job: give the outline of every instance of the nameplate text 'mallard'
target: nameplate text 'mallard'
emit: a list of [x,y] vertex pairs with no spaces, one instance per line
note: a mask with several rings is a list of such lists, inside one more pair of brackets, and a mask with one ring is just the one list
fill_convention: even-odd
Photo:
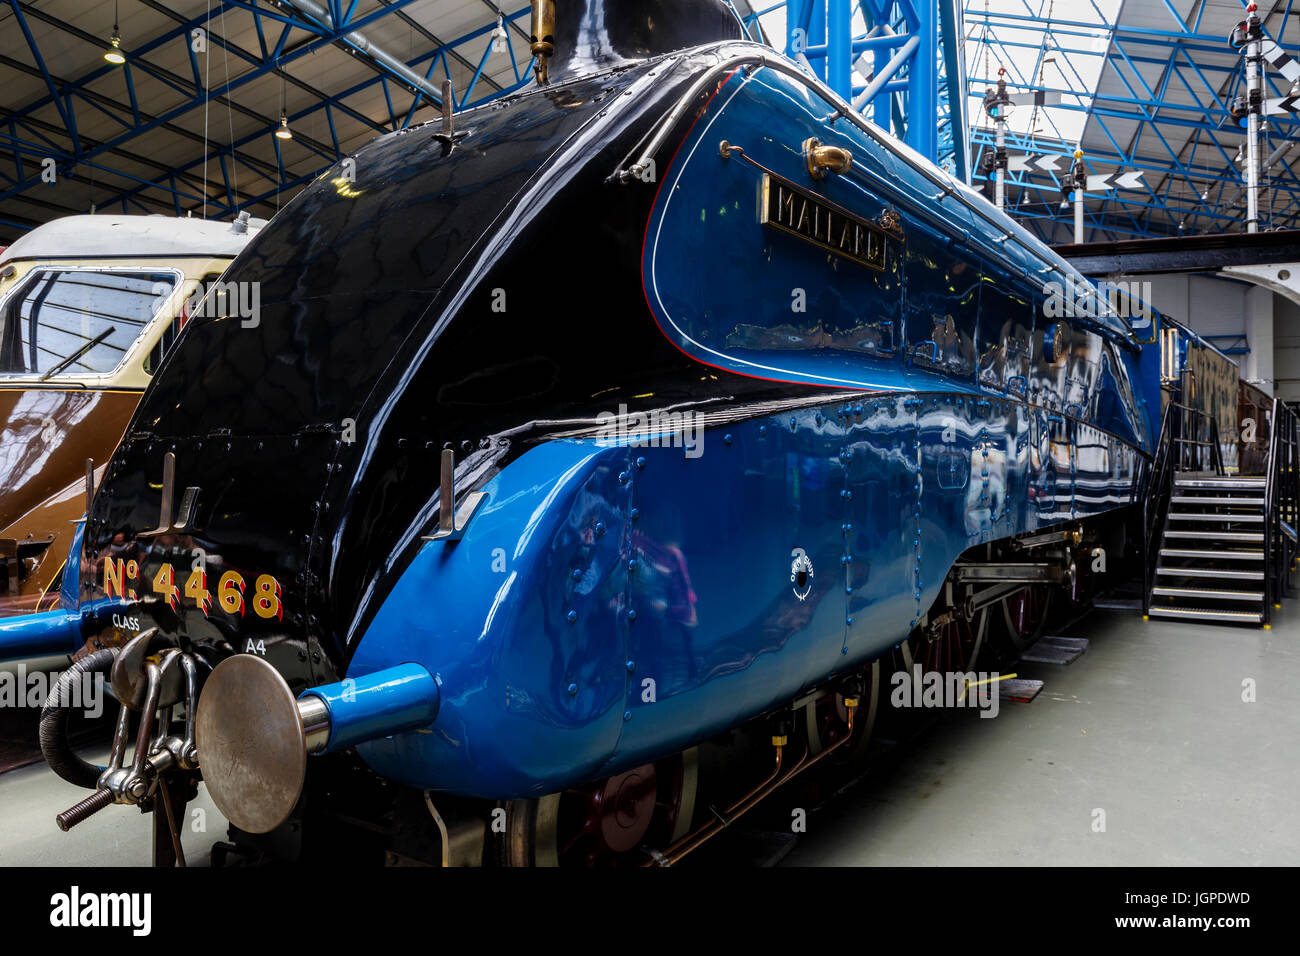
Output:
[[762,179],[761,223],[804,240],[830,252],[876,270],[885,270],[886,232],[879,227],[842,209],[780,177],[767,173]]

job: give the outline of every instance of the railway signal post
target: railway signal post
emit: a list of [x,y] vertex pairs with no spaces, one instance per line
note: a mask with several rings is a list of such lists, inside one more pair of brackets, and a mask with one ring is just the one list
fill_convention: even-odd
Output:
[[1006,147],[1007,120],[1013,100],[1007,91],[1007,84],[1005,78],[1006,70],[1003,66],[998,71],[997,87],[986,92],[984,103],[985,110],[995,124],[996,146],[991,169],[995,174],[995,204],[1000,211],[1005,208],[1005,184],[1008,161]]
[[1259,143],[1261,116],[1263,109],[1262,86],[1263,34],[1255,2],[1247,6],[1248,18],[1236,26],[1229,38],[1229,44],[1235,49],[1243,49],[1246,74],[1246,97],[1233,104],[1233,113],[1240,117],[1243,113],[1246,118],[1246,167],[1247,233],[1257,233],[1259,223],[1259,191],[1260,169]]
[[1062,212],[1067,206],[1071,192],[1073,192],[1074,214],[1074,243],[1081,244],[1084,240],[1084,195],[1089,183],[1089,178],[1081,149],[1076,149],[1073,154],[1075,162],[1068,174],[1061,181],[1062,200],[1061,205]]

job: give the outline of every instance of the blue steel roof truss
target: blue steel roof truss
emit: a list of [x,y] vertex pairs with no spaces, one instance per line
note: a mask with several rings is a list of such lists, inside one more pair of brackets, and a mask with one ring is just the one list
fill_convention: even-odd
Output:
[[[1089,172],[1144,171],[1143,191],[1115,190],[1088,198],[1085,235],[1089,240],[1244,230],[1243,177],[1231,144],[1245,140],[1229,109],[1235,97],[1244,92],[1244,73],[1239,62],[1207,62],[1207,54],[1231,54],[1226,38],[1202,32],[1205,3],[1196,4],[1191,22],[1187,24],[1168,0],[1160,4],[1169,15],[1169,29],[1114,27],[1105,59],[1109,74],[1119,79],[1126,93],[1102,92],[1085,94],[1037,83],[1044,51],[1051,48],[1065,58],[1067,70],[1070,56],[1091,53],[1078,45],[1079,37],[1095,35],[1098,24],[1057,18],[1044,22],[1042,5],[1023,0],[1024,14],[985,12],[979,0],[969,0],[965,15],[977,28],[972,36],[1008,69],[1008,81],[1019,89],[1062,93],[1061,108],[1086,114],[1086,129],[1098,131],[1105,144],[1090,143],[1084,150]],[[1071,212],[1061,210],[1060,179],[1042,174],[1008,174],[1008,212],[1045,239],[1068,242]],[[1300,228],[1300,181],[1291,163],[1279,162],[1263,173],[1262,228]],[[1048,115],[1049,133],[1008,135],[1008,151],[1069,156],[1077,145],[1063,137]],[[1296,56],[1300,10],[1293,10],[1294,0],[1276,4],[1272,38]],[[1300,138],[1300,117],[1272,117],[1261,145],[1262,157]],[[972,134],[973,167],[994,144],[994,130],[979,126]],[[1040,28],[1045,39],[1039,44],[997,37],[999,29]],[[1265,98],[1287,96],[1291,85],[1271,70],[1265,70]],[[1034,72],[1027,76],[1015,67],[1014,50],[1038,49]],[[971,94],[982,98],[988,80],[971,78]],[[1190,131],[1185,143],[1170,144],[1172,130]],[[1142,76],[1156,66],[1160,81],[1151,85]],[[1193,102],[1170,100],[1174,90]],[[1135,131],[1122,135],[1115,130],[1136,124]]]
[[[976,63],[986,56],[1006,68],[1015,89],[1062,93],[1061,109],[1084,113],[1086,128],[1094,133],[1084,158],[1091,171],[1143,170],[1144,190],[1090,195],[1086,214],[1089,239],[1221,231],[1239,228],[1242,178],[1233,155],[1239,134],[1229,109],[1244,84],[1239,64],[1223,64],[1227,39],[1205,31],[1203,2],[1186,23],[1169,0],[1152,5],[1169,13],[1168,28],[1136,27],[1110,22],[1092,0],[1093,22],[1046,16],[1047,0],[1020,0],[1021,12],[985,12],[982,1],[920,0],[784,0],[754,9],[744,20],[751,29],[768,14],[785,9],[788,35],[768,39],[806,57],[808,66],[848,100],[876,86],[862,112],[959,177],[967,179],[995,138],[976,107],[990,80],[966,73],[967,43],[977,43]],[[288,115],[297,143],[290,161],[274,137],[279,117],[262,116],[255,130],[231,142],[212,142],[178,165],[129,174],[119,162],[140,137],[212,102],[235,101],[240,89],[262,76],[278,76],[308,88],[289,71],[296,62],[329,44],[358,52],[346,35],[401,13],[414,0],[383,0],[380,8],[359,16],[357,0],[327,0],[332,26],[262,0],[213,0],[211,16],[173,17],[175,26],[126,51],[122,67],[99,65],[72,79],[51,71],[28,20],[47,16],[23,0],[0,0],[12,9],[45,94],[0,116],[0,201],[15,197],[40,204],[42,159],[53,155],[63,178],[92,178],[116,190],[98,208],[176,212],[203,207],[215,218],[261,208],[319,175],[343,157],[337,119],[343,116],[377,134],[412,124],[421,107],[441,105],[374,60],[375,76],[333,95],[316,93],[311,104]],[[516,91],[531,82],[531,62],[521,70],[515,46],[527,31],[528,4],[509,11],[486,2],[483,26],[412,56],[406,66],[435,85],[452,76],[452,59],[471,80],[455,96],[458,110]],[[1061,241],[1069,231],[1056,174],[1009,173],[1007,210],[1046,240]],[[1300,227],[1300,179],[1289,163],[1279,162],[1264,175],[1264,227]],[[1097,53],[1083,48],[1101,23],[1111,30],[1104,63],[1123,88],[1092,94],[1070,57]],[[228,82],[208,86],[188,38],[196,26],[208,28],[210,40],[244,70]],[[504,14],[513,82],[503,86],[486,79],[490,48],[465,56],[497,23],[494,10]],[[1069,156],[1075,147],[1046,111],[1044,129],[1008,135],[1011,151]],[[1276,0],[1270,32],[1283,47],[1299,57],[1300,0]],[[227,11],[252,16],[257,47],[243,50],[211,29]],[[184,100],[157,116],[142,111],[137,88],[142,80],[166,85]],[[186,44],[190,75],[172,74],[151,63],[151,54],[177,42]],[[1262,155],[1300,136],[1300,122],[1272,116]],[[77,118],[88,110],[112,119],[118,131],[95,141],[78,132]],[[1041,83],[1044,53],[1051,48],[1072,90]],[[114,101],[89,88],[116,69],[122,72],[122,96]],[[274,182],[274,188],[251,196],[237,187],[239,169]],[[367,115],[349,102],[378,89],[383,97],[382,116]],[[247,146],[271,138],[275,163],[249,156]],[[1287,96],[1289,85],[1266,70],[1266,97]],[[298,131],[315,115],[329,136],[319,142]],[[1041,43],[998,33],[1040,30]],[[57,126],[35,116],[52,106],[59,118]],[[1032,71],[1016,66],[1034,49]],[[866,53],[869,64],[861,73],[853,64]],[[204,186],[204,168],[215,176]]]
[[[205,208],[209,217],[226,217],[275,202],[279,196],[312,180],[343,158],[335,117],[342,114],[378,134],[409,126],[422,106],[442,107],[438,97],[410,88],[407,80],[377,61],[367,59],[376,75],[333,95],[317,94],[310,106],[287,114],[297,145],[307,151],[287,164],[276,132],[280,117],[260,117],[258,129],[231,142],[209,141],[207,150],[170,169],[155,163],[156,175],[140,176],[125,172],[115,162],[131,153],[127,147],[142,136],[214,101],[232,100],[241,88],[260,77],[275,75],[307,87],[288,73],[289,66],[325,46],[335,45],[361,55],[347,35],[399,13],[414,0],[383,0],[382,8],[357,16],[357,0],[328,0],[333,27],[286,8],[274,9],[264,0],[214,0],[210,12],[188,19],[173,15],[176,25],[137,46],[124,45],[125,65],[97,65],[74,79],[54,75],[28,23],[33,16],[99,47],[103,40],[55,20],[22,0],[0,0],[10,7],[45,87],[45,95],[0,113],[0,161],[8,160],[9,170],[0,169],[0,204],[14,196],[41,205],[42,158],[53,157],[60,178],[114,183],[115,192],[95,205],[102,210],[153,212]],[[452,77],[451,58],[473,75],[463,91],[456,91],[456,109],[466,109],[522,88],[532,81],[532,61],[520,70],[513,31],[527,32],[529,6],[523,3],[511,12],[486,3],[483,26],[414,56],[406,66],[435,85]],[[485,79],[491,44],[473,61],[461,52],[497,29],[497,12],[505,18],[507,50],[513,67],[513,83],[503,86]],[[211,43],[246,68],[222,84],[207,85],[191,42],[191,30],[204,27]],[[183,102],[154,117],[141,112],[136,88],[142,74],[184,96]],[[257,48],[249,51],[225,40],[214,27],[230,11],[250,13],[256,28]],[[94,143],[77,134],[77,113],[88,108],[109,117],[121,128],[115,134]],[[174,75],[151,64],[151,53],[184,43],[192,76]],[[350,99],[378,87],[384,96],[388,114],[377,120],[348,104]],[[88,87],[116,70],[121,70],[125,103],[107,102]],[[275,182],[274,188],[253,196],[239,192],[233,179],[240,167]],[[273,169],[240,151],[249,144],[270,139],[277,157]],[[329,132],[329,142],[318,142],[300,133],[303,120],[320,113]],[[34,114],[53,105],[63,129],[38,120]],[[205,167],[220,174],[209,181],[206,196],[199,173]],[[20,231],[35,224],[0,218],[0,223]]]

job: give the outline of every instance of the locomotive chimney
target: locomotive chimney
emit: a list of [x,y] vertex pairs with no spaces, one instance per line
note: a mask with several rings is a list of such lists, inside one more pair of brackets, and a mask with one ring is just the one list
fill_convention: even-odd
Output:
[[554,37],[555,25],[555,0],[532,0],[531,52],[537,59],[535,70],[538,83],[544,85],[549,82],[548,71],[549,58],[555,53]]

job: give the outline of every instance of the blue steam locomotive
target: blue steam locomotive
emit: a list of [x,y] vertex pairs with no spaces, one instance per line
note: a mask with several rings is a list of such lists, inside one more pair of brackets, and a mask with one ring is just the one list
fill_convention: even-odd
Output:
[[[870,124],[798,65],[747,38],[729,5],[715,0],[537,0],[532,27],[538,86],[445,120],[381,137],[302,192],[235,260],[224,281],[260,284],[261,315],[194,319],[156,376],[94,495],[63,580],[62,610],[7,627],[10,646],[80,648],[74,672],[105,671],[123,708],[110,767],[94,766],[70,749],[59,707],[48,708],[41,742],[54,769],[94,792],[58,819],[65,829],[115,802],[175,813],[201,777],[244,848],[310,857],[312,839],[338,847],[337,801],[376,822],[359,842],[397,858],[523,863],[662,864],[678,861],[781,783],[835,751],[858,748],[876,713],[883,659],[940,672],[969,671],[996,630],[1018,644],[1034,639],[1051,597],[1086,599],[1093,552],[1119,552],[1160,425],[1159,356],[1080,274],[975,193]],[[694,813],[708,776],[700,744],[741,727],[769,764],[708,814]],[[134,760],[126,760],[128,710],[141,718]]]

